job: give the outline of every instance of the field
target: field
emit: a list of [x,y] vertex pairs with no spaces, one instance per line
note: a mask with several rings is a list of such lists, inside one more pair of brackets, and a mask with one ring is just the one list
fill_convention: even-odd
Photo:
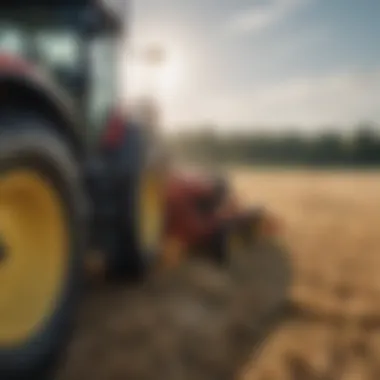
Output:
[[295,309],[278,331],[270,337],[260,352],[256,353],[243,372],[243,380],[286,379],[312,380],[317,379],[345,380],[354,379],[380,379],[380,373],[380,204],[380,174],[359,172],[273,172],[253,173],[241,171],[232,173],[236,187],[247,202],[261,201],[282,217],[285,223],[284,237],[290,249],[295,275],[292,291],[292,298]]
[[[275,330],[265,330],[263,324],[252,325],[253,318],[261,311],[252,306],[254,298],[271,290],[262,288],[258,294],[256,284],[234,280],[210,266],[193,267],[190,272],[183,270],[158,282],[154,278],[141,288],[119,288],[95,291],[84,304],[76,337],[69,350],[67,363],[60,372],[59,380],[89,379],[103,379],[228,380],[235,378],[241,380],[317,380],[380,379],[380,173],[338,172],[266,171],[233,170],[230,174],[239,195],[248,204],[262,203],[283,219],[283,239],[288,249],[294,273],[290,295],[292,307],[283,314]],[[260,332],[267,334],[264,341],[258,338]],[[257,281],[260,271],[249,281]]]

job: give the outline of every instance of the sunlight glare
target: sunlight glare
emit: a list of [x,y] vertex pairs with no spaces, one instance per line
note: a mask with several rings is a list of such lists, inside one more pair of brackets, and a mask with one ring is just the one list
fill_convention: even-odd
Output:
[[162,63],[154,66],[143,60],[134,58],[130,60],[128,67],[128,87],[127,87],[129,95],[133,97],[145,96],[147,95],[156,97],[161,100],[168,100],[174,96],[176,96],[181,81],[183,77],[184,65],[179,49],[168,48],[164,44],[165,58]]

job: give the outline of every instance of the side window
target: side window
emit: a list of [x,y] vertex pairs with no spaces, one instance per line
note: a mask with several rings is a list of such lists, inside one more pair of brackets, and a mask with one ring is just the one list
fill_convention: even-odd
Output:
[[21,31],[11,25],[7,24],[0,24],[0,53],[5,53],[3,52],[20,55],[24,53],[24,40]]
[[80,51],[80,46],[78,38],[74,33],[63,31],[45,31],[37,34],[35,40],[39,55],[42,62],[52,69],[64,68],[68,71],[76,71],[80,64],[82,55]]

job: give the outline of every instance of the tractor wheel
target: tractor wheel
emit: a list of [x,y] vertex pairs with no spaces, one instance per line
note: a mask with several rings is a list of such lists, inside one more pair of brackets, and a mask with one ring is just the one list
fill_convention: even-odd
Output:
[[83,205],[77,167],[69,151],[62,140],[47,129],[41,128],[42,123],[23,123],[13,121],[9,132],[0,135],[0,376],[2,380],[16,379],[41,380],[46,378],[57,365],[66,343],[77,298],[79,281],[81,274],[81,261],[79,256],[83,249]]
[[165,212],[164,195],[164,176],[159,170],[147,168],[142,170],[133,177],[128,179],[123,196],[122,210],[125,210],[122,216],[123,253],[119,255],[119,259],[124,261],[119,266],[122,271],[122,275],[126,274],[130,277],[135,278],[139,278],[145,274],[154,265],[158,262],[159,254],[161,253],[163,240]]

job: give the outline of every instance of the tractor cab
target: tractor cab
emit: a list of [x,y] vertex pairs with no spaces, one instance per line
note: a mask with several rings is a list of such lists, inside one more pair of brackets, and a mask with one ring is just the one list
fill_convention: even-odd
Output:
[[126,12],[125,0],[114,1],[78,0],[2,0],[0,7],[0,58],[9,57],[20,59],[47,77],[62,92],[72,101],[75,115],[84,122],[87,128],[85,134],[91,141],[102,132],[109,114],[117,101],[118,89],[118,46],[123,38]]

